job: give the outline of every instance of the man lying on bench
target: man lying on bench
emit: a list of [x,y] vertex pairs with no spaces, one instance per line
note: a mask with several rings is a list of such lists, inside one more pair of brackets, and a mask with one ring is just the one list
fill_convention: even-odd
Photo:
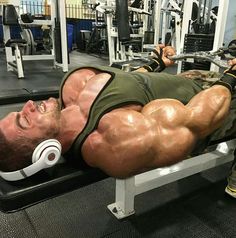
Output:
[[[174,63],[166,56],[175,55],[173,47],[156,47],[155,56],[151,62],[135,71],[129,73],[109,67],[85,67],[74,69],[65,76],[61,86],[60,100],[51,98],[38,104],[32,101],[28,101],[20,112],[12,112],[0,121],[0,169],[9,173],[0,172],[3,177],[13,176],[12,180],[22,178],[32,174],[31,167],[46,156],[47,164],[51,165],[60,152],[60,145],[61,144],[64,157],[72,154],[74,159],[83,157],[83,163],[90,166],[99,168],[112,177],[123,178],[159,167],[166,166],[176,163],[192,154],[202,151],[210,143],[235,135],[236,129],[235,125],[236,103],[234,97],[234,88],[236,84],[236,60],[231,61],[232,67],[225,71],[221,79],[212,84],[208,89],[203,89],[202,84],[195,80],[189,80],[182,76],[162,73],[153,73],[153,71],[160,71]],[[47,139],[55,139],[61,143],[59,144],[53,140],[51,145],[46,144],[41,151],[34,151],[38,144]],[[236,187],[231,178],[227,191],[234,192]],[[54,148],[54,152],[46,151],[50,146]],[[35,171],[39,170],[38,166]]]

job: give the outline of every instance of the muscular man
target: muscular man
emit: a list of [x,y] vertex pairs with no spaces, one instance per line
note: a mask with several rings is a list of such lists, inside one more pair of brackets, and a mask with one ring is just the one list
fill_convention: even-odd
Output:
[[[217,129],[226,121],[231,101],[231,94],[235,84],[233,69],[228,70],[219,82],[204,91],[199,83],[181,77],[162,73],[147,72],[162,68],[173,63],[166,56],[175,54],[171,47],[162,48],[162,58],[156,58],[152,62],[136,71],[128,73],[108,67],[85,67],[73,70],[66,75],[61,86],[60,98],[61,102],[59,105],[58,100],[51,98],[38,104],[32,101],[28,101],[20,112],[12,112],[0,121],[0,171],[13,171],[25,167],[31,163],[32,152],[38,143],[46,139],[53,138],[59,140],[62,146],[63,153],[72,153],[74,159],[82,160],[90,166],[99,168],[111,176],[123,178],[155,168],[170,165],[186,158],[195,148],[197,144],[213,133],[217,133]],[[221,131],[215,139],[221,139]]]

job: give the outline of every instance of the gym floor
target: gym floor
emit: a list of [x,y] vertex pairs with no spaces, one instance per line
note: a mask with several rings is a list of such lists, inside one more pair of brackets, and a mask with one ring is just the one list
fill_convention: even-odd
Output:
[[[110,237],[114,238],[129,237],[192,238],[230,238],[236,236],[236,201],[225,194],[224,189],[226,185],[226,179],[231,164],[227,164],[169,184],[135,197],[135,205],[136,213],[131,217],[121,220],[117,220],[108,210],[106,206],[114,202],[115,196],[115,181],[112,177],[107,179],[48,200],[16,212],[7,214],[0,212],[0,238],[29,238],[33,237],[40,238],[93,238]],[[59,70],[52,69],[47,62],[38,62],[34,64],[28,62],[25,66],[25,79],[18,80],[15,74],[6,71],[5,57],[4,52],[0,52],[0,73],[1,88],[0,93],[10,89],[29,88],[38,88],[59,87],[63,73]],[[70,53],[70,68],[82,65],[107,65],[109,60],[105,57],[96,57],[74,51]],[[0,106],[0,117],[4,116],[7,112],[21,106],[21,104],[7,105]]]

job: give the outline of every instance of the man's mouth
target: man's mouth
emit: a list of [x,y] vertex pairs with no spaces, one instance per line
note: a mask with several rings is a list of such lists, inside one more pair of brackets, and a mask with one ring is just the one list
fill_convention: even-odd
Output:
[[37,105],[37,110],[41,113],[45,113],[46,111],[46,105],[43,101],[41,102]]

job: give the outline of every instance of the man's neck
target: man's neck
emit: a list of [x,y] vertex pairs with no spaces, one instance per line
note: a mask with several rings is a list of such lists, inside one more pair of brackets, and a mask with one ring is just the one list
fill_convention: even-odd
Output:
[[61,129],[57,139],[59,140],[62,145],[63,151],[63,153],[67,151],[71,146],[75,139],[78,135],[83,129],[85,125],[86,121],[86,119],[83,115],[81,111],[79,106],[73,105],[63,109],[61,112]]

